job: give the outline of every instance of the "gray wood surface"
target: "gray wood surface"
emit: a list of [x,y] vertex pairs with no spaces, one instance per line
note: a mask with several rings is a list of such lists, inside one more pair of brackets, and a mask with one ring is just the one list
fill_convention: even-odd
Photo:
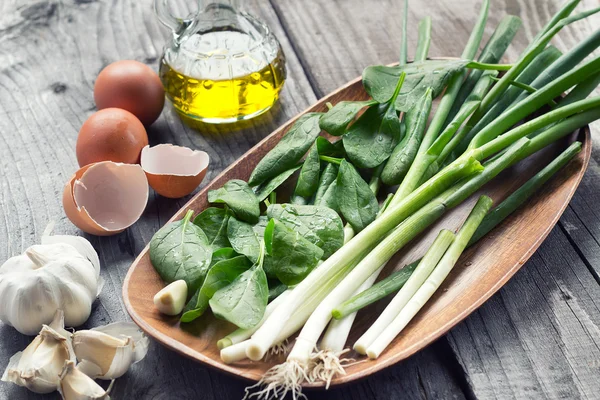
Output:
[[[600,285],[600,154],[596,151],[584,180],[563,218],[537,253],[501,291],[446,336],[413,357],[368,379],[328,391],[308,391],[310,399],[473,398],[483,399],[598,398],[600,391]],[[169,31],[157,22],[149,0],[1,0],[0,5],[0,210],[0,261],[20,252],[38,240],[48,221],[56,221],[58,233],[78,234],[78,230],[65,218],[60,200],[63,185],[76,169],[75,142],[80,125],[95,109],[92,93],[95,76],[108,63],[121,59],[137,59],[156,68]],[[211,166],[206,182],[275,128],[325,94],[360,74],[364,67],[373,63],[388,63],[397,60],[400,41],[401,1],[319,0],[256,0],[244,2],[245,8],[268,23],[281,42],[287,58],[288,76],[279,104],[270,113],[236,131],[203,125],[199,132],[183,124],[167,103],[161,118],[148,130],[151,144],[167,142],[203,149],[211,154]],[[246,383],[208,369],[153,343],[147,358],[116,382],[113,399],[240,399]],[[121,284],[129,266],[154,233],[187,199],[171,200],[152,194],[143,218],[125,233],[109,238],[88,237],[99,252],[106,284],[86,326],[94,326],[128,318],[121,297]],[[430,14],[433,24],[431,56],[457,56],[462,50],[478,12],[479,0],[412,0],[410,14],[409,49],[414,49],[417,39],[416,26],[418,19]],[[505,57],[511,62],[556,9],[560,0],[493,0],[486,36],[507,12],[521,17],[525,24]],[[600,18],[596,16],[565,29],[553,43],[564,51],[600,26]],[[0,323],[0,370],[13,353],[24,348],[31,339]],[[39,396],[13,385],[0,383],[0,399],[52,399],[58,395]],[[185,15],[195,8],[192,1],[171,0],[176,14]],[[579,10],[599,5],[597,0],[583,0]],[[600,124],[596,123],[591,131],[600,132]]]

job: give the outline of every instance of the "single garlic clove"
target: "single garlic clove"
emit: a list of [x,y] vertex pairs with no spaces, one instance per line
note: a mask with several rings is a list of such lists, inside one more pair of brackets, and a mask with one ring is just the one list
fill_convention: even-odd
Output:
[[11,382],[37,393],[49,393],[55,391],[58,383],[58,377],[66,361],[75,359],[68,332],[64,328],[62,311],[58,310],[50,326],[44,325],[38,336],[31,342],[23,352],[19,352],[12,356],[6,369],[1,379],[2,381]]
[[59,392],[64,400],[110,400],[110,396],[108,394],[112,388],[112,383],[106,391],[91,378],[78,369],[73,361],[66,361],[59,376],[59,382],[56,388]]
[[147,352],[148,340],[136,327],[134,331],[131,323],[116,323],[102,327],[75,332],[72,336],[74,350],[78,360],[83,364],[81,370],[93,378],[106,379],[114,379],[124,375],[132,364],[141,360]]
[[180,314],[185,306],[188,290],[186,282],[183,280],[176,280],[162,289],[155,295],[153,300],[156,307],[161,313],[172,316]]
[[139,328],[136,324],[129,322],[117,322],[98,327],[92,328],[91,330],[100,332],[119,338],[126,338],[128,337],[132,339],[134,343],[135,357],[135,362],[141,361],[147,354],[149,343],[149,339]]

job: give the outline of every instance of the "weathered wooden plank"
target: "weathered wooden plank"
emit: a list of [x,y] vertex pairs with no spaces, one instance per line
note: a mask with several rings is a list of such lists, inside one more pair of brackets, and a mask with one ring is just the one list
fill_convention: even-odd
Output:
[[[157,67],[162,47],[170,33],[155,20],[150,1],[77,1],[71,2],[14,0],[0,3],[0,157],[2,168],[0,236],[7,238],[0,247],[0,259],[4,260],[36,242],[49,220],[57,221],[57,233],[79,234],[63,214],[60,197],[64,183],[77,168],[74,153],[75,142],[80,125],[95,110],[92,93],[95,76],[106,64],[119,59],[136,59]],[[167,142],[203,149],[211,154],[212,164],[206,182],[281,123],[312,103],[316,99],[302,67],[275,14],[267,3],[254,1],[244,6],[267,22],[281,41],[287,57],[288,77],[281,101],[272,112],[234,132],[228,127],[201,126],[201,133],[183,124],[168,104],[160,119],[148,130],[151,144]],[[153,343],[147,358],[116,382],[113,398],[240,398],[245,383],[207,369]],[[169,200],[152,194],[142,220],[122,234],[108,238],[87,237],[99,252],[106,285],[85,328],[128,318],[122,303],[121,286],[128,267],[153,234],[187,199]],[[410,398],[428,397],[464,398],[455,378],[433,348],[369,380],[328,393],[312,392],[313,398],[392,398],[399,386]],[[4,366],[13,353],[24,348],[31,340],[0,323],[0,366]],[[55,395],[39,396],[12,385],[1,383],[0,398],[55,398]],[[182,0],[173,2],[173,9],[179,15],[187,15],[193,6]]]
[[600,356],[600,340],[598,334],[600,287],[590,278],[588,270],[571,246],[561,229],[557,227],[553,230],[546,243],[508,284],[495,296],[464,322],[451,331],[448,338],[458,357],[477,396],[483,398],[596,398],[600,386],[597,377],[598,370],[597,361]]
[[600,282],[600,195],[597,188],[600,181],[600,168],[597,160],[592,158],[588,169],[581,183],[577,193],[560,221],[560,225],[568,236],[572,244],[584,259],[588,267],[592,272],[596,280]]

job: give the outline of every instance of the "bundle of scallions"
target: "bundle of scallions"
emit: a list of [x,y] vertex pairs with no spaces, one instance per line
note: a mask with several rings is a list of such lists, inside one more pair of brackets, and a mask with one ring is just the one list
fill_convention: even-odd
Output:
[[[209,202],[225,206],[206,209],[190,224],[191,215],[159,230],[149,247],[153,264],[164,280],[185,279],[194,294],[180,320],[192,321],[208,309],[240,328],[218,341],[223,361],[229,364],[247,358],[258,361],[300,330],[285,362],[269,370],[250,396],[282,397],[288,392],[299,393],[303,382],[321,380],[328,383],[345,368],[339,359],[346,346],[376,359],[436,292],[468,245],[473,244],[508,216],[555,173],[579,152],[582,144],[577,141],[494,209],[490,198],[481,196],[456,234],[443,229],[423,257],[373,285],[389,259],[452,208],[456,207],[504,170],[600,117],[600,97],[586,98],[600,84],[600,56],[584,61],[600,44],[600,30],[564,54],[548,43],[564,27],[597,12],[600,8],[572,14],[579,1],[569,0],[537,35],[513,65],[498,64],[522,23],[516,16],[503,18],[475,61],[488,16],[489,0],[483,0],[480,15],[459,60],[427,60],[431,29],[429,17],[419,22],[419,39],[414,62],[407,63],[406,19],[407,1],[404,10],[404,31],[398,66],[368,66],[363,73],[363,85],[371,100],[338,102],[325,113],[308,113],[299,118],[274,148],[259,162],[248,181],[234,180],[209,193]],[[396,295],[371,327],[354,343],[345,343],[358,310],[396,291]],[[288,201],[279,204],[276,192],[281,185],[296,178],[294,190]],[[399,187],[380,204],[377,197],[382,189]],[[439,104],[428,124],[434,98],[440,96]],[[322,130],[341,139],[332,141],[320,136]],[[169,242],[174,237],[182,239],[183,248]]]

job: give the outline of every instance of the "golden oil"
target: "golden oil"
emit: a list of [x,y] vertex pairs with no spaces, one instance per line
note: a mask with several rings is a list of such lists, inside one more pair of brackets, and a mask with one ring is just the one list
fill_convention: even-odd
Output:
[[285,79],[285,59],[278,43],[264,40],[256,44],[244,32],[226,31],[215,31],[189,38],[172,53],[166,53],[161,61],[159,73],[167,95],[178,112],[186,117],[210,123],[225,123],[251,118],[267,111],[277,100]]

